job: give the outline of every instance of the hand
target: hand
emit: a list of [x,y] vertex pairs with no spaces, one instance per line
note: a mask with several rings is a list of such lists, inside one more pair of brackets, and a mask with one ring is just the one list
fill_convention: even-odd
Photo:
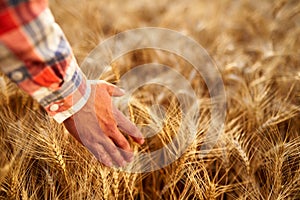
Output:
[[144,143],[143,136],[136,126],[129,120],[116,108],[112,104],[112,96],[118,97],[124,95],[123,91],[117,87],[104,81],[100,81],[91,85],[91,94],[85,106],[79,111],[71,117],[64,121],[64,124],[68,131],[80,142],[100,161],[107,166],[117,165],[118,166],[124,166],[128,162],[132,161],[133,157],[132,150],[127,140],[120,131],[128,134],[132,137],[134,141],[140,144]]

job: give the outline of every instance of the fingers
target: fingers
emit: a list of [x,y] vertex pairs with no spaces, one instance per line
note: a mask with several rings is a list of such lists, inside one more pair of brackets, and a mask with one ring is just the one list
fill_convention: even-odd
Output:
[[113,108],[113,112],[116,120],[118,124],[118,128],[122,131],[126,133],[132,137],[134,141],[140,144],[142,144],[144,143],[144,139],[142,134],[136,126],[128,119],[124,116],[122,112],[121,112],[117,109],[114,106]]
[[127,140],[120,131],[117,132],[119,132],[118,134],[111,137],[110,138],[114,143],[115,145],[116,143],[118,150],[119,148],[119,152],[121,152],[123,157],[124,157],[126,161],[131,162],[133,158],[133,155],[132,150],[130,146],[128,141]]
[[103,147],[101,144],[99,144],[95,143],[95,144],[88,146],[87,145],[88,148],[91,152],[97,159],[98,160],[104,164],[105,165],[111,167],[113,165],[112,160],[108,153]]
[[110,167],[114,165],[114,166],[118,166],[122,167],[126,165],[128,161],[129,162],[132,161],[133,155],[131,152],[126,152],[124,151],[120,148],[116,146],[112,140],[108,137],[102,134],[99,134],[95,139],[94,141],[90,141],[85,145],[97,159],[105,165]]
[[110,139],[119,147],[125,151],[130,152],[131,152],[131,149],[129,143],[122,133],[121,133],[116,125],[117,124],[111,124],[107,131],[107,133]]
[[[97,117],[90,113],[89,111],[89,115],[84,117],[81,115],[75,115],[76,121],[77,126],[75,127],[74,119],[66,124],[71,133],[75,136],[74,132],[78,138],[83,140],[82,144],[87,147],[94,156],[101,162],[105,165],[110,167],[114,165],[124,167],[128,161],[129,163],[132,159],[133,155],[130,151],[131,151],[129,144],[125,138],[120,132],[116,132],[117,127],[111,131],[106,130],[106,132],[99,126],[98,122]],[[108,132],[112,132],[115,134],[105,134]],[[113,125],[113,120],[109,122]],[[110,138],[110,137],[114,138],[114,142]],[[85,120],[89,118],[89,121]],[[124,148],[127,151],[123,151]]]
[[102,80],[98,80],[90,83],[95,84],[97,84],[97,87],[100,88],[104,87],[106,89],[110,96],[117,97],[123,96],[125,93],[126,92],[122,89],[108,82]]
[[117,147],[113,141],[108,138],[108,140],[103,143],[103,145],[111,157],[112,160],[116,162],[117,165],[121,166],[125,166],[127,162],[129,162],[131,161],[133,157],[133,153],[130,151],[125,151],[119,147]]
[[112,119],[104,123],[97,125],[98,129],[96,132],[103,134],[98,134],[97,139],[98,143],[101,143],[104,147],[107,152],[111,157],[112,160],[116,162],[119,166],[124,166],[127,160],[129,163],[132,159],[132,150],[127,140],[117,127],[114,119]]
[[87,146],[97,159],[107,166],[111,166],[114,165],[123,167],[124,166],[133,159],[133,154],[130,152],[126,152],[116,146],[112,140],[106,136],[101,136],[96,139],[96,142],[91,144]]

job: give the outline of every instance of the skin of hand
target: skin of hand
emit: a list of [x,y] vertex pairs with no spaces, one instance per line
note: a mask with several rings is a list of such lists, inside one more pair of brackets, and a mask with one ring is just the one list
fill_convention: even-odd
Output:
[[118,97],[124,95],[124,92],[119,88],[105,81],[97,81],[97,83],[91,83],[91,94],[87,102],[83,108],[71,117],[64,121],[64,125],[71,135],[72,135],[81,143],[102,163],[107,166],[124,166],[133,159],[133,153],[128,141],[121,132],[128,134],[133,140],[139,144],[143,144],[144,140],[142,134],[134,124],[124,116],[122,112],[117,109],[112,103],[112,97]]

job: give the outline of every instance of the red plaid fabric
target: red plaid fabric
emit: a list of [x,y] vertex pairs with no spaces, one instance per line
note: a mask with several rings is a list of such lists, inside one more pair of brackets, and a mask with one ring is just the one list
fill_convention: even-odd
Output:
[[71,49],[61,29],[55,22],[52,14],[48,7],[46,0],[0,0],[0,70],[4,73],[21,88],[28,93],[39,102],[54,119],[60,123],[75,113],[83,107],[90,95],[90,87],[84,75],[81,71],[74,57]]

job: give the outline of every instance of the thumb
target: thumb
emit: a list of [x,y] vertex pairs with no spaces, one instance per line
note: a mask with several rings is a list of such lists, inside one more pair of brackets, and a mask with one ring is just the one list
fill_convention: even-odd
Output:
[[105,85],[108,92],[110,96],[119,97],[124,95],[125,94],[125,90],[122,89],[106,81],[102,80],[89,80],[89,83],[92,84],[101,85]]
[[125,90],[122,89],[112,84],[108,84],[107,86],[107,90],[110,95],[115,97],[119,97],[124,95],[125,94]]

